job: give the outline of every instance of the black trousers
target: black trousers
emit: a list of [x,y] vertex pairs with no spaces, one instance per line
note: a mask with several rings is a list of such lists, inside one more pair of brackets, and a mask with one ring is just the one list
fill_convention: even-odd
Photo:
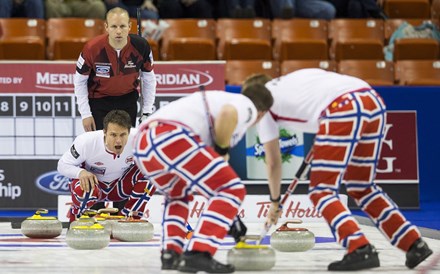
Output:
[[[137,109],[137,105],[139,94],[136,90],[132,92],[121,96],[111,96],[100,98],[89,98],[89,103],[96,126],[97,130],[103,129],[103,121],[105,116],[112,110],[118,109],[119,110],[124,110],[129,113],[132,122],[132,126],[135,127],[136,123],[138,110]],[[124,207],[127,200],[123,200],[125,201],[113,202],[113,207],[120,210]],[[91,207],[94,209],[99,209],[104,208],[104,202],[100,202]]]
[[105,116],[112,110],[118,109],[119,110],[124,110],[129,113],[132,122],[132,126],[135,127],[138,112],[137,105],[139,94],[136,90],[132,92],[121,96],[111,96],[100,98],[89,98],[89,103],[93,117],[95,121],[96,126],[96,130],[103,129],[103,121]]

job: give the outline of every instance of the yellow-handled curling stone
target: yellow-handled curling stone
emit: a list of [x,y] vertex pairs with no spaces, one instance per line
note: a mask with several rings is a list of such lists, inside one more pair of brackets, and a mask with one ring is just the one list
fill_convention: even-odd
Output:
[[74,227],[75,226],[90,226],[94,224],[95,223],[95,219],[93,216],[97,215],[97,211],[92,209],[88,209],[77,219],[74,221],[70,223],[70,228]]
[[131,216],[124,220],[120,220],[112,225],[112,234],[113,238],[117,240],[127,242],[145,242],[153,238],[154,234],[154,229],[153,225],[149,222],[145,220],[135,219]]
[[26,236],[30,238],[52,238],[56,237],[60,235],[62,231],[62,224],[57,218],[53,217],[45,216],[41,216],[41,214],[47,214],[49,210],[45,209],[38,209],[34,215],[24,220],[21,224],[21,232]]
[[95,216],[95,220],[96,219],[98,223],[102,224],[112,237],[112,232],[114,224],[121,220],[125,219],[126,217],[125,216],[117,215],[111,215],[111,213],[117,213],[119,209],[115,208],[104,208],[98,210],[98,215]]
[[271,234],[270,243],[273,248],[279,251],[286,252],[299,252],[306,251],[314,247],[315,243],[315,237],[313,233],[306,228],[290,227],[287,225],[292,224],[300,224],[303,222],[300,220],[294,220],[290,221],[287,221]]
[[245,240],[259,240],[259,236],[243,236],[241,241],[236,244],[236,246],[229,250],[227,256],[227,263],[234,265],[236,270],[245,271],[259,271],[270,270],[275,264],[276,259],[275,252],[271,247],[263,245],[255,245],[247,244]]
[[[109,214],[118,212],[118,209],[116,208],[102,208],[97,211],[96,210],[96,215],[94,215],[95,221],[99,223],[98,224],[102,225],[107,232],[110,236],[111,238],[112,232],[113,223],[110,218],[106,218],[109,216],[113,216]],[[121,218],[117,219],[119,220],[126,217],[123,216],[117,216]]]
[[110,237],[109,233],[105,230],[103,226],[97,223],[90,226],[85,225],[83,226],[71,226],[66,235],[66,242],[68,246],[75,249],[86,250],[90,250],[101,249],[107,247],[110,241]]

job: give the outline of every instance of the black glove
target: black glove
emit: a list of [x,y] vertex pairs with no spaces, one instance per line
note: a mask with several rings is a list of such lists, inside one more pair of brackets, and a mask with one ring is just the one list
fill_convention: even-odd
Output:
[[152,114],[150,113],[143,113],[140,117],[138,121],[140,125],[144,120],[148,119],[146,118]]
[[240,242],[241,237],[246,235],[247,229],[247,228],[238,215],[237,215],[232,224],[228,232],[228,235],[232,236],[235,240],[236,243]]

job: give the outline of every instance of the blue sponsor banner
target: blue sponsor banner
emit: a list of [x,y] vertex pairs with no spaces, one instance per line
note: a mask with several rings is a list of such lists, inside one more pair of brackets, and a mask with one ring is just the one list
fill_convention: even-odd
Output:
[[39,208],[45,208],[51,210],[57,209],[57,200],[58,194],[69,194],[68,181],[65,177],[60,175],[56,172],[58,160],[31,160],[15,159],[13,160],[0,160],[0,209],[5,209],[12,210],[16,209],[25,210],[35,210]]
[[41,190],[50,194],[63,195],[70,195],[69,184],[70,179],[60,174],[56,171],[52,171],[43,174],[36,179],[35,182],[36,186]]

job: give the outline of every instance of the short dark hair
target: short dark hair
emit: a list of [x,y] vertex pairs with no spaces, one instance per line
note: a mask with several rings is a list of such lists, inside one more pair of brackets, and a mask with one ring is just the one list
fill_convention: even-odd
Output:
[[258,83],[251,83],[253,84],[246,85],[242,91],[242,94],[248,97],[254,104],[258,111],[267,111],[272,107],[274,99],[271,93],[265,86]]
[[243,81],[242,89],[246,89],[246,86],[254,84],[257,84],[264,85],[271,80],[272,80],[272,77],[266,74],[253,74],[251,75],[245,79],[244,83]]
[[122,110],[112,110],[104,117],[103,124],[104,131],[106,131],[108,127],[108,124],[111,123],[116,124],[129,130],[130,130],[132,125],[130,116],[126,111]]

